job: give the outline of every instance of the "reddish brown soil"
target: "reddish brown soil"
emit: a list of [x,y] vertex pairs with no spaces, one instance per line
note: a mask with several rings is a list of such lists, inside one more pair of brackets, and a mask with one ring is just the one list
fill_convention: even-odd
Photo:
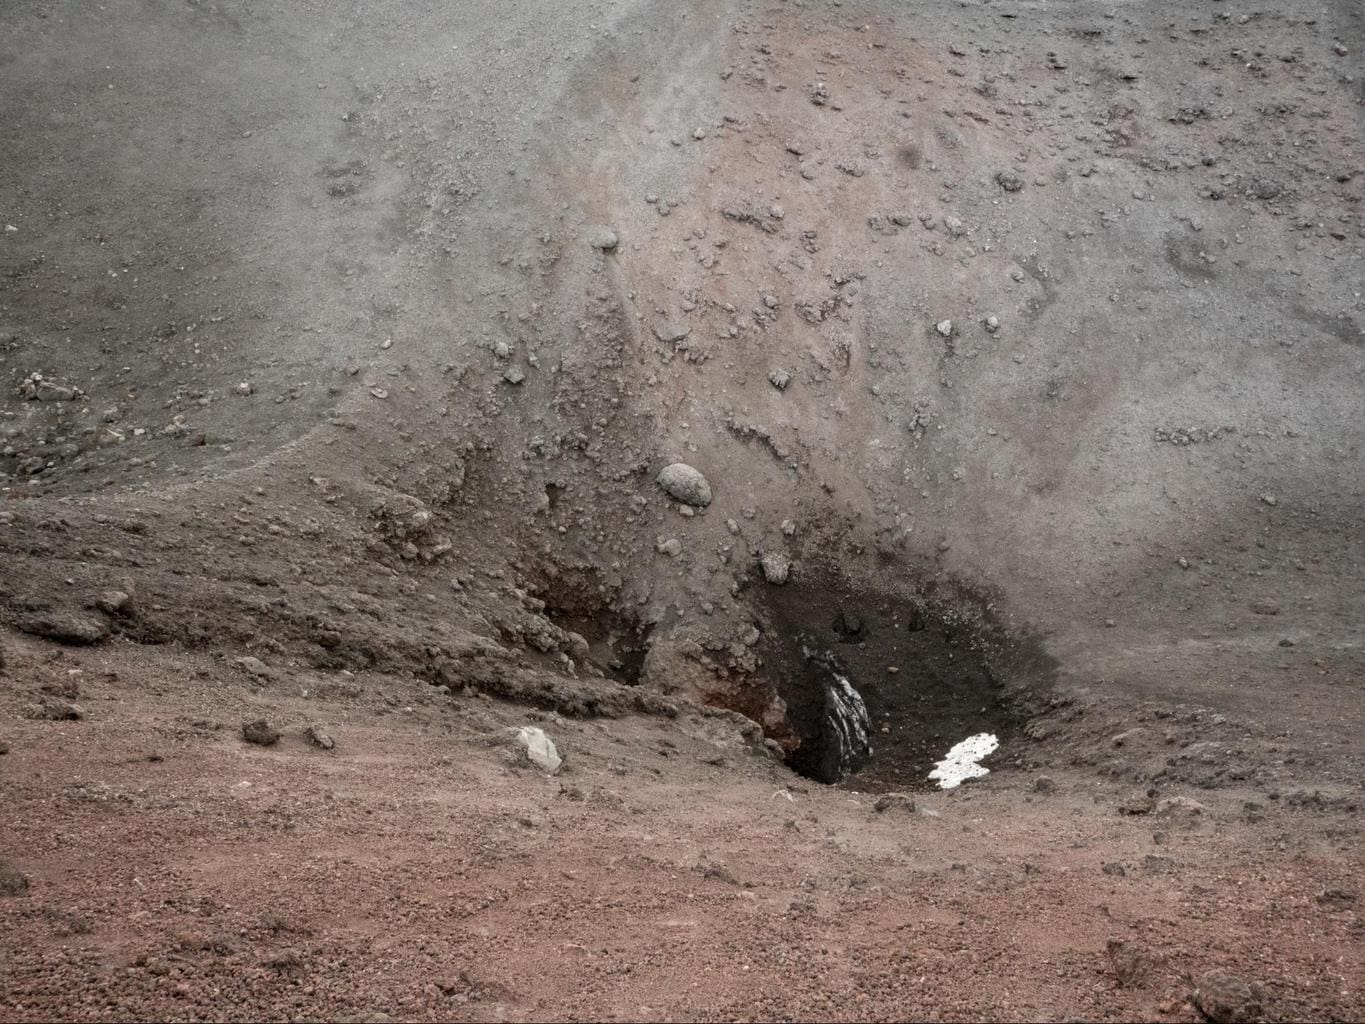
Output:
[[[433,699],[429,686],[390,678],[357,678],[351,691],[304,677],[254,690],[221,663],[127,649],[76,657],[34,643],[11,654],[11,670],[32,692],[77,681],[83,721],[22,720],[20,698],[6,698],[2,855],[31,879],[26,894],[0,899],[0,1015],[8,1019],[315,1019],[388,1015],[395,1019],[1199,1019],[1186,1001],[1190,977],[1221,968],[1263,984],[1276,1018],[1358,1019],[1365,1010],[1365,953],[1357,896],[1365,885],[1355,817],[1234,791],[1198,795],[1206,811],[1120,816],[1115,806],[1132,791],[1085,774],[1055,772],[1056,793],[1034,793],[1035,776],[1008,769],[955,793],[917,793],[917,811],[873,811],[870,796],[796,781],[715,719],[566,721],[477,698]],[[558,778],[533,770],[506,739],[510,725],[539,722],[568,757]],[[238,725],[264,716],[285,734],[275,749],[243,744]],[[301,730],[320,719],[338,742],[330,753],[306,745]]]

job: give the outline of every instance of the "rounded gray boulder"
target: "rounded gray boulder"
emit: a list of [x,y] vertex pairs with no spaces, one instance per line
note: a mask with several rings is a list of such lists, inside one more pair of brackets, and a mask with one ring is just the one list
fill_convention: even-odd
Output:
[[693,507],[704,507],[710,505],[712,498],[712,491],[705,477],[695,467],[682,463],[674,463],[664,468],[657,477],[657,483],[671,496],[678,501]]

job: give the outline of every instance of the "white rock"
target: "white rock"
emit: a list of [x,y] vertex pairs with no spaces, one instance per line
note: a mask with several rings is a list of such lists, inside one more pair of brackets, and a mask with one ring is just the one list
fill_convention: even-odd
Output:
[[954,789],[964,780],[984,776],[990,771],[978,762],[997,749],[1000,743],[994,734],[981,733],[969,737],[955,745],[929,774],[929,779],[937,780],[941,789]]
[[953,324],[951,319],[946,319],[937,323],[935,326],[936,331],[942,336],[946,338],[951,336],[953,329]]
[[528,760],[549,773],[555,773],[563,763],[554,744],[541,728],[526,726],[518,729],[515,739],[517,743],[525,749]]

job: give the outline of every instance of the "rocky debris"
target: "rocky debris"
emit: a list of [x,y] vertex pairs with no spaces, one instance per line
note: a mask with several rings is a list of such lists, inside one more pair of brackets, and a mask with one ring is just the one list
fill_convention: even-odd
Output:
[[524,382],[526,378],[525,372],[518,365],[511,365],[502,373],[502,378],[508,385],[517,386]]
[[252,395],[254,391],[253,385],[249,382],[244,381],[237,384],[235,390],[236,394],[240,396],[245,397]]
[[945,319],[935,323],[935,329],[939,335],[945,338],[951,337],[953,333],[953,321],[950,319]]
[[790,384],[791,378],[789,372],[784,369],[776,368],[769,372],[768,379],[771,385],[779,391],[785,391]]
[[674,345],[687,338],[690,333],[690,328],[667,318],[660,318],[655,320],[653,330],[656,337],[661,342]]
[[1280,614],[1280,605],[1276,600],[1269,598],[1265,598],[1256,601],[1251,604],[1251,609],[1255,614],[1267,616],[1272,616]]
[[74,721],[81,720],[84,716],[82,711],[77,705],[64,701],[47,699],[36,705],[30,705],[26,713],[28,718],[50,721]]
[[614,250],[618,245],[619,240],[615,231],[606,226],[599,225],[591,228],[587,235],[587,241],[589,246],[597,250],[606,251]]
[[983,324],[987,332],[994,335],[1000,329],[1001,323],[999,319],[994,315],[990,315],[985,318]]
[[19,384],[18,393],[25,399],[37,401],[73,401],[83,396],[84,392],[73,386],[61,385],[45,379],[41,374],[35,372]]
[[254,677],[260,679],[273,679],[276,675],[276,671],[254,656],[243,656],[232,659],[232,664]]
[[94,607],[107,614],[116,616],[129,614],[132,610],[132,596],[126,592],[119,590],[106,590],[99,593],[94,601]]
[[21,872],[6,860],[0,859],[0,896],[17,896],[27,892],[29,885],[29,879]]
[[1261,1019],[1264,1014],[1264,997],[1259,985],[1253,985],[1233,975],[1217,971],[1205,973],[1200,979],[1191,996],[1191,1001],[1204,1017],[1213,1024],[1250,1024]]
[[10,747],[8,741],[0,740],[0,756],[2,756],[9,753]]
[[791,560],[778,553],[764,554],[760,561],[760,566],[764,579],[772,585],[784,585],[790,577],[792,565]]
[[682,463],[674,463],[664,468],[656,479],[660,487],[676,500],[692,507],[706,507],[712,502],[712,489],[705,477],[695,467]]
[[[419,498],[397,491],[384,497],[371,507],[370,514],[381,541],[405,560],[419,559],[428,562],[438,559],[452,549],[450,538],[435,529],[435,516]],[[456,489],[464,483],[462,467],[451,484],[451,490]]]
[[914,812],[916,808],[915,801],[909,794],[894,792],[882,795],[875,802],[873,806],[875,812],[882,813],[893,810],[905,812]]
[[1022,175],[1013,169],[1007,169],[999,172],[995,177],[995,181],[1004,191],[1014,193],[1022,190],[1025,183]]
[[336,746],[334,738],[319,724],[315,723],[308,726],[304,731],[304,738],[310,745],[323,750],[333,750]]
[[714,862],[702,866],[703,879],[716,880],[728,885],[741,886],[739,879],[723,864]]
[[1127,940],[1109,939],[1106,945],[1106,952],[1112,972],[1120,987],[1130,987],[1140,984],[1149,976],[1154,965],[1154,958],[1145,950],[1134,942]]
[[677,538],[667,538],[656,541],[656,551],[669,557],[676,557],[682,553],[682,546],[681,541]]
[[515,733],[515,742],[524,749],[528,760],[548,773],[552,774],[558,771],[563,763],[555,745],[541,728],[530,726],[523,726]]
[[1119,814],[1126,816],[1137,816],[1151,814],[1156,808],[1156,802],[1152,797],[1145,795],[1137,795],[1120,802],[1117,808]]
[[262,746],[273,746],[278,742],[281,736],[280,732],[270,726],[266,720],[259,719],[249,722],[243,723],[241,727],[241,734],[244,741],[251,744]]
[[99,616],[82,614],[78,612],[55,611],[22,616],[15,625],[23,632],[55,641],[62,644],[76,646],[96,644],[107,638],[111,630],[106,620]]

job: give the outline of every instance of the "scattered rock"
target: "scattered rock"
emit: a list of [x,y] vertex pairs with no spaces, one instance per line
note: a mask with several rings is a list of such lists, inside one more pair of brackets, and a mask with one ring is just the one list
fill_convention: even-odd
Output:
[[935,329],[938,334],[946,338],[951,337],[953,332],[953,323],[951,319],[945,319],[935,324]]
[[1047,776],[1039,776],[1035,781],[1033,787],[1034,791],[1043,795],[1051,795],[1055,793],[1057,788],[1055,781]]
[[518,365],[512,365],[507,368],[502,375],[502,379],[507,383],[514,386],[519,385],[527,378],[524,372]]
[[273,679],[276,675],[276,671],[254,656],[243,656],[232,659],[232,664],[254,677],[262,679]]
[[111,615],[124,615],[130,613],[132,606],[132,598],[128,593],[120,590],[104,590],[95,598],[94,607]]
[[588,233],[587,240],[590,247],[604,251],[614,250],[617,246],[619,241],[615,231],[608,227],[599,225],[591,228]]
[[515,738],[516,742],[524,748],[528,760],[549,773],[557,772],[563,762],[554,744],[541,728],[529,726],[518,728]]
[[656,338],[663,343],[674,344],[687,338],[690,333],[690,328],[667,318],[660,318],[655,321],[653,328]]
[[778,368],[771,371],[768,376],[769,381],[771,385],[780,391],[785,391],[789,385],[791,378],[789,373],[784,369]]
[[763,555],[760,562],[761,570],[765,580],[772,585],[782,585],[786,583],[790,576],[792,564],[789,559],[782,555],[774,553]]
[[876,813],[884,813],[890,810],[895,810],[907,812],[914,812],[916,807],[914,800],[910,795],[896,792],[884,794],[877,799],[873,806]]
[[1264,1000],[1259,986],[1254,986],[1233,975],[1222,972],[1215,971],[1204,974],[1200,979],[1190,999],[1204,1017],[1213,1024],[1242,1024],[1259,1020],[1264,1014]]
[[1280,606],[1278,602],[1273,599],[1266,598],[1253,602],[1250,607],[1255,614],[1269,616],[1279,615],[1280,610]]
[[739,886],[741,882],[722,864],[713,863],[705,866],[703,872],[704,879],[713,879],[729,885]]
[[1025,183],[1023,177],[1016,171],[1012,169],[1000,171],[995,177],[995,181],[1004,191],[1013,193],[1021,191]]
[[254,745],[267,746],[273,746],[279,741],[281,734],[263,719],[260,719],[242,724],[241,733],[243,740]]
[[677,557],[682,551],[682,546],[679,538],[669,538],[656,543],[656,550],[661,554],[671,557]]
[[57,384],[45,379],[40,373],[33,373],[19,385],[18,391],[21,396],[29,400],[44,401],[72,401],[83,396],[84,392],[75,387]]
[[1128,798],[1120,803],[1117,808],[1120,815],[1133,816],[1150,814],[1156,809],[1156,801],[1148,796],[1142,795]]
[[335,742],[332,736],[319,724],[315,723],[307,727],[304,732],[304,738],[311,745],[323,750],[331,750],[335,748]]
[[29,706],[26,713],[28,718],[50,721],[74,721],[81,720],[84,716],[82,710],[76,705],[68,702],[56,700],[45,700],[40,703]]
[[21,631],[68,645],[87,645],[99,643],[108,637],[110,630],[108,624],[102,617],[62,611],[25,616],[18,621],[17,626]]
[[1110,862],[1102,865],[1101,871],[1106,875],[1117,877],[1126,877],[1126,870],[1122,864],[1117,862]]
[[712,489],[705,477],[697,470],[691,466],[683,463],[674,463],[664,468],[657,477],[657,483],[671,496],[680,502],[693,507],[706,507],[712,502]]
[[1001,323],[999,319],[994,315],[990,315],[985,318],[984,322],[984,326],[988,333],[995,334],[1000,329]]
[[0,896],[14,896],[21,895],[29,889],[29,879],[9,862],[4,860],[0,860]]

